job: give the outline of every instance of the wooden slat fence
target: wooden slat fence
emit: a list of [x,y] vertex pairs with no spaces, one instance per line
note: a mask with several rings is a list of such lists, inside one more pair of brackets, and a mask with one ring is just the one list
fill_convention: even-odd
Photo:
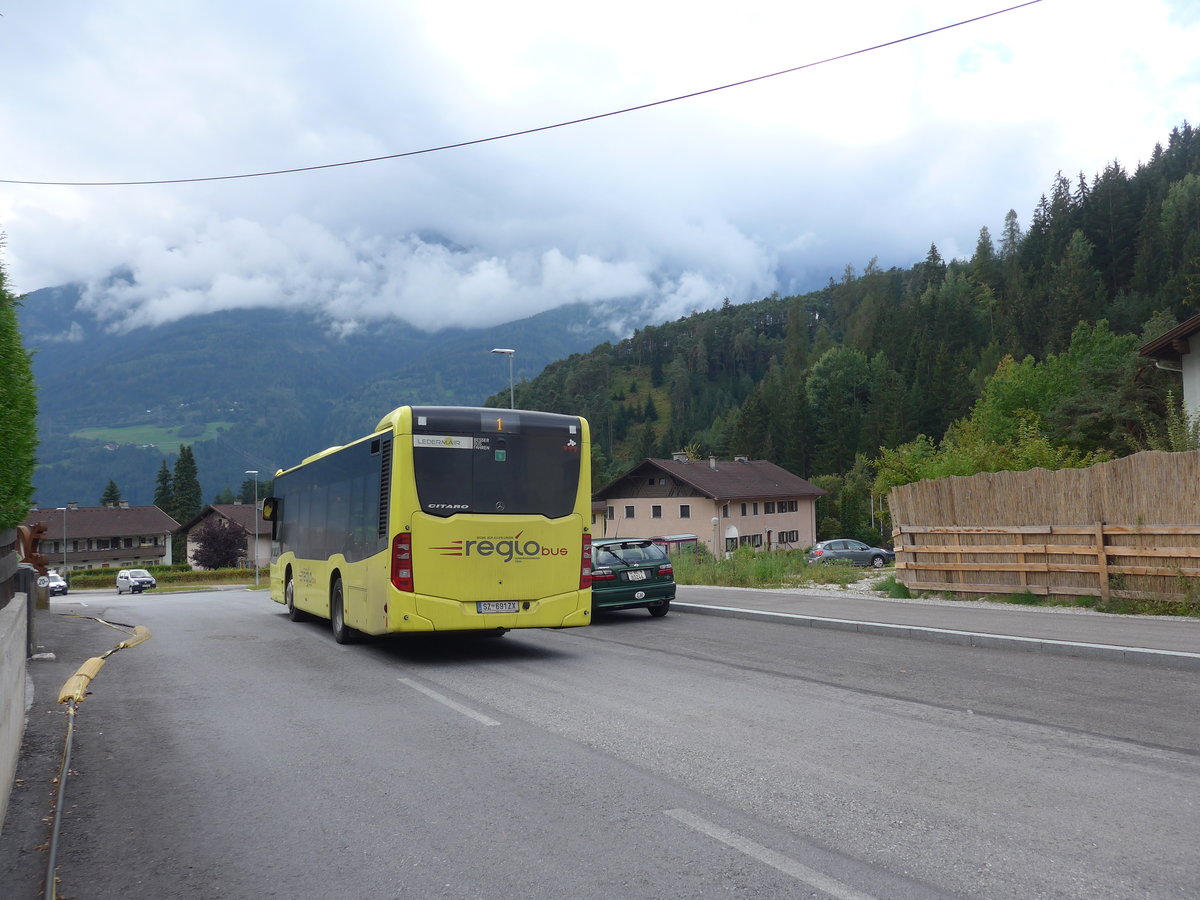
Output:
[[892,490],[889,500],[897,558],[897,578],[911,590],[974,594],[988,593],[1054,595],[1073,597],[1123,597],[1200,601],[1200,453],[1167,453],[1149,452],[1080,470],[1005,472],[914,483]]

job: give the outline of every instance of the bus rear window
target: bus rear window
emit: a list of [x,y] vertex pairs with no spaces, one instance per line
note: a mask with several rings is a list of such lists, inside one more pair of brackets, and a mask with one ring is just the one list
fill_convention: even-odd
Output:
[[[431,415],[414,419],[413,452],[415,481],[421,508],[428,513],[444,517],[460,513],[522,515],[535,514],[557,519],[574,512],[580,476],[581,435],[577,417],[497,411],[497,415],[468,423]],[[474,426],[469,432],[461,427],[467,424]]]

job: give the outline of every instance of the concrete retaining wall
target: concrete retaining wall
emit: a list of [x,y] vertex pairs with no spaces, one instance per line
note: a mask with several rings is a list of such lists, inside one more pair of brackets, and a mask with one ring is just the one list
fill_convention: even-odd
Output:
[[4,820],[22,742],[26,711],[26,673],[27,609],[26,595],[18,592],[13,600],[0,610],[0,827]]

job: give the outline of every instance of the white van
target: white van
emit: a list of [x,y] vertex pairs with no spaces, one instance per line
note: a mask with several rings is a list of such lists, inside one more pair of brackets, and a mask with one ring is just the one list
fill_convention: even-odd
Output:
[[122,594],[127,590],[132,593],[139,593],[146,589],[156,588],[156,579],[145,569],[119,570],[116,581],[117,593]]

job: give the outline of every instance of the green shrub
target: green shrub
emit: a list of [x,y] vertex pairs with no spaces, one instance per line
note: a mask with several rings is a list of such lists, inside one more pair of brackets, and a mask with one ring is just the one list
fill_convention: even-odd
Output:
[[[186,565],[180,566],[171,565],[146,567],[154,576],[160,589],[172,586],[240,583],[252,583],[254,579],[254,569],[193,570]],[[117,573],[121,569],[109,568],[96,570],[76,571],[70,574],[69,583],[72,588],[114,588]]]

